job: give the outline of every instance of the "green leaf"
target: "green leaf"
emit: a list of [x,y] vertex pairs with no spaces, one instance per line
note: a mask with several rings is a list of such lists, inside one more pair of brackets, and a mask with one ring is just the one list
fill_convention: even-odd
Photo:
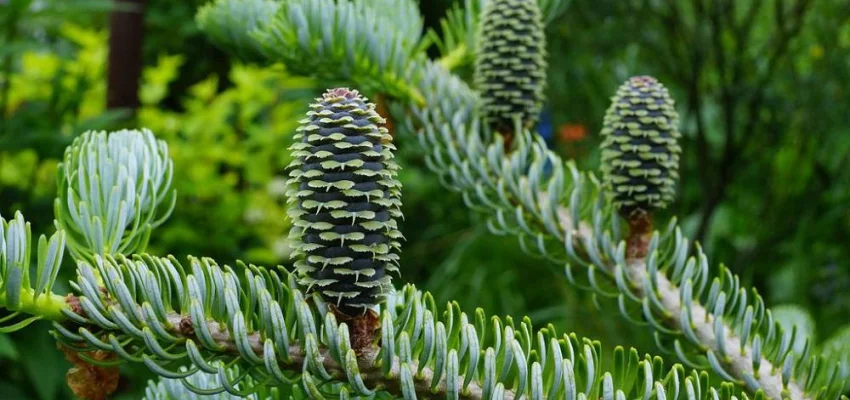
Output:
[[824,355],[831,354],[839,354],[845,357],[846,360],[850,361],[850,324],[848,324],[839,329],[837,332],[827,339],[821,344],[821,349]]
[[17,362],[18,359],[18,352],[15,343],[11,340],[7,334],[0,334],[0,358],[7,358]]
[[49,334],[49,323],[36,323],[30,329],[31,333],[27,336],[28,340],[25,346],[27,350],[27,356],[20,359],[25,370],[40,399],[49,400],[59,398],[58,394],[63,388],[67,388],[64,379],[65,373],[70,366],[56,346],[56,342]]
[[840,375],[839,378],[846,381],[844,387],[846,391],[850,386],[850,360],[850,323],[842,327],[820,345],[821,354],[832,363],[837,362],[842,363],[839,371]]
[[14,385],[8,382],[0,382],[0,392],[2,395],[3,400],[31,400],[31,398],[23,393],[22,393],[20,389]]
[[809,311],[797,305],[782,305],[770,309],[774,317],[780,324],[784,330],[791,330],[795,325],[797,330],[793,349],[797,354],[801,354],[804,350],[805,343],[807,338],[814,343],[815,341],[815,323]]

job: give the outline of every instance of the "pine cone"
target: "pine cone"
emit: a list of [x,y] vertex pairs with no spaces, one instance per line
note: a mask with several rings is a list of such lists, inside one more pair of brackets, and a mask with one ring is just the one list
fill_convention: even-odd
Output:
[[651,212],[656,209],[663,208],[674,199],[681,149],[677,141],[681,136],[678,129],[679,119],[674,107],[674,102],[665,87],[652,77],[640,76],[631,78],[619,87],[605,116],[602,131],[602,171],[605,187],[612,193],[614,204],[621,214],[628,217],[635,211]]
[[514,129],[514,118],[519,117],[524,128],[531,128],[536,124],[543,103],[547,69],[544,28],[540,10],[536,0],[490,0],[485,6],[479,26],[477,55],[474,75],[474,80],[481,97],[484,117],[494,130],[504,133],[512,133]]
[[375,110],[375,106],[356,91],[341,88],[329,90],[311,106],[306,119],[301,120],[296,136],[297,143],[292,146],[294,160],[290,165],[290,208],[288,213],[293,222],[291,233],[300,283],[310,292],[317,291],[344,314],[352,316],[364,313],[369,307],[382,301],[384,293],[391,288],[391,281],[386,272],[397,271],[401,236],[395,218],[401,218],[400,184],[396,178],[398,167],[392,159],[395,148],[382,119]]

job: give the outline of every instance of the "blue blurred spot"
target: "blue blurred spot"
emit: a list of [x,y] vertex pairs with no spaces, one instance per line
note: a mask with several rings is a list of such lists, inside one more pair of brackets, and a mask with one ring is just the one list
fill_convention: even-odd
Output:
[[[553,148],[555,143],[554,136],[554,128],[552,114],[551,110],[546,106],[541,113],[536,129],[537,133],[543,138],[546,143],[548,148]],[[551,174],[553,166],[551,161],[547,158],[543,167],[543,175],[544,179],[549,177]]]
[[537,133],[541,136],[550,148],[554,145],[554,128],[552,114],[551,110],[547,106],[541,113],[536,129]]

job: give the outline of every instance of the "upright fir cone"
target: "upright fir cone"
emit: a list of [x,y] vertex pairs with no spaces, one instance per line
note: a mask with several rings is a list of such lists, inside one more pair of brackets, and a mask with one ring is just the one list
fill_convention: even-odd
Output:
[[674,199],[681,149],[677,141],[681,136],[678,130],[679,121],[673,102],[666,88],[655,79],[646,75],[631,78],[619,87],[605,116],[601,133],[603,137],[601,148],[603,183],[612,196],[614,206],[628,220],[629,230],[626,247],[628,260],[644,259],[647,255],[653,227],[652,211],[664,207]]
[[297,143],[292,146],[294,159],[290,165],[290,207],[288,213],[293,222],[291,233],[300,283],[310,292],[315,291],[346,316],[355,317],[363,314],[372,306],[381,302],[391,286],[389,272],[398,270],[401,234],[398,229],[396,219],[401,217],[400,184],[396,177],[398,167],[392,159],[395,148],[382,119],[375,110],[375,106],[355,90],[339,88],[329,90],[312,104],[306,118],[301,120],[296,136]]
[[504,134],[511,134],[514,130],[514,120],[518,116],[524,128],[531,128],[536,124],[543,104],[547,69],[544,28],[541,13],[536,0],[489,0],[485,5],[479,26],[477,54],[474,75],[474,82],[481,96],[483,116],[493,129]]
[[651,214],[655,209],[663,208],[674,199],[681,149],[677,141],[681,136],[678,129],[679,119],[674,107],[674,102],[665,87],[654,78],[647,76],[638,76],[631,78],[620,86],[605,116],[602,131],[603,141],[601,145],[602,171],[605,186],[613,196],[614,205],[625,218],[633,219],[638,214]]

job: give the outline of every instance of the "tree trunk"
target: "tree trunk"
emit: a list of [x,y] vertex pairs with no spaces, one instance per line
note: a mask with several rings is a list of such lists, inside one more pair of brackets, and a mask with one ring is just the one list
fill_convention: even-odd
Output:
[[117,9],[112,12],[110,18],[110,28],[108,66],[107,109],[125,109],[134,110],[139,106],[138,91],[143,62],[142,57],[143,21],[146,0],[124,0],[116,2]]

